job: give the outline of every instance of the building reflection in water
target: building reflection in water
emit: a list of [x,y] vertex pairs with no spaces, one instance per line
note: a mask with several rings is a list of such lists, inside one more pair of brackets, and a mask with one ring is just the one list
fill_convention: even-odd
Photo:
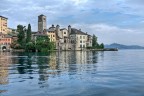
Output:
[[[29,54],[20,53],[18,54],[19,60],[18,58],[18,63],[14,62],[17,64],[19,64],[17,67],[19,74],[32,74],[38,70],[38,74],[40,75],[39,79],[40,81],[44,81],[48,79],[49,76],[47,75],[51,75],[54,76],[60,74],[62,72],[67,71],[65,72],[74,71],[82,70],[86,69],[88,67],[85,65],[90,64],[96,64],[98,61],[99,56],[99,52],[95,51],[64,51],[62,52],[53,52],[48,54],[38,53],[27,53]],[[31,66],[35,66],[38,68],[33,67]],[[101,52],[100,54],[102,54]],[[16,61],[15,59],[14,61]],[[82,69],[83,67],[84,69]],[[20,58],[21,57],[23,58]]]
[[[8,77],[9,73],[9,72],[8,68],[11,63],[11,58],[7,57],[11,55],[11,53],[4,52],[0,52],[0,85],[5,85],[9,83]],[[3,89],[1,90],[0,88],[0,93],[1,93],[8,91]]]
[[99,54],[99,52],[95,51],[64,51],[56,54],[58,55],[55,57],[58,57],[57,60],[58,58],[57,62],[55,62],[59,69],[60,70],[64,72],[64,71],[66,72],[70,72],[67,74],[72,75],[85,71],[92,69],[97,69],[95,68],[90,68],[92,67],[96,67],[96,63],[98,62]]
[[[0,58],[0,64],[1,68],[0,73],[0,84],[8,84],[8,80],[9,70],[8,68],[10,63],[11,64],[13,65],[10,67],[14,67],[12,71],[11,73],[10,71],[10,75],[15,74],[21,74],[21,76],[21,77],[17,77],[15,78],[28,79],[32,79],[37,78],[39,82],[38,83],[40,86],[41,87],[48,85],[48,82],[47,82],[50,77],[53,78],[54,78],[59,75],[64,74],[71,75],[78,74],[82,72],[89,72],[88,70],[92,71],[96,71],[96,66],[97,68],[96,62],[97,64],[98,60],[103,58],[104,57],[104,53],[95,51],[65,51],[61,52],[43,53],[12,53],[12,56],[11,53],[1,53]],[[24,78],[22,77],[23,75],[22,74],[26,74],[24,76],[28,76]],[[11,56],[11,58],[6,58],[6,56]],[[36,77],[34,76],[38,76],[38,78]]]

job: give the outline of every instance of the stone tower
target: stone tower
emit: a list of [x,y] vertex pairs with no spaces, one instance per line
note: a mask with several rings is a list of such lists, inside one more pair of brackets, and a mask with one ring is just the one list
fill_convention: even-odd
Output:
[[44,28],[45,30],[47,25],[46,22],[46,15],[45,17],[42,13],[42,15],[39,15],[38,18],[38,30],[39,32],[43,32],[44,30]]
[[56,27],[56,32],[59,38],[62,38],[62,32],[60,30],[60,26],[58,24]]
[[69,24],[68,29],[68,33],[71,34],[71,26]]

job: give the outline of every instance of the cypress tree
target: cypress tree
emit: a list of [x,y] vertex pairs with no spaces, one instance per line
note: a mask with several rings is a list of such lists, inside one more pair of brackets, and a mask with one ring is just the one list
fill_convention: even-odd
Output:
[[93,48],[97,48],[99,46],[97,42],[97,38],[94,34],[92,40],[92,46]]
[[31,40],[31,25],[29,23],[28,26],[26,37],[26,43],[30,42]]

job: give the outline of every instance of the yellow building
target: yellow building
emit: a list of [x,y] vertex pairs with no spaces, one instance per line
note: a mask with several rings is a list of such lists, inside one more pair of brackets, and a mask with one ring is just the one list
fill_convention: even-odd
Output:
[[54,31],[51,31],[47,32],[47,34],[48,35],[51,42],[56,42],[56,35]]
[[55,33],[56,30],[53,24],[51,28],[50,26],[50,28],[46,30],[46,34],[48,35],[51,42],[55,42],[56,44],[56,31]]
[[8,27],[7,26],[7,22],[8,18],[1,16],[0,17],[0,32],[4,34],[7,34]]

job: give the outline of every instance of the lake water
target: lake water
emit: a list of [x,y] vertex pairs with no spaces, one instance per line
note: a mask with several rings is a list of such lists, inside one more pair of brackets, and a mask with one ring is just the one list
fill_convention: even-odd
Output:
[[71,51],[65,52],[55,52],[47,54],[48,53],[0,53],[0,96],[144,96],[144,50],[120,50],[118,51],[107,51],[103,52],[99,51],[91,51],[87,52],[79,51],[75,52]]

